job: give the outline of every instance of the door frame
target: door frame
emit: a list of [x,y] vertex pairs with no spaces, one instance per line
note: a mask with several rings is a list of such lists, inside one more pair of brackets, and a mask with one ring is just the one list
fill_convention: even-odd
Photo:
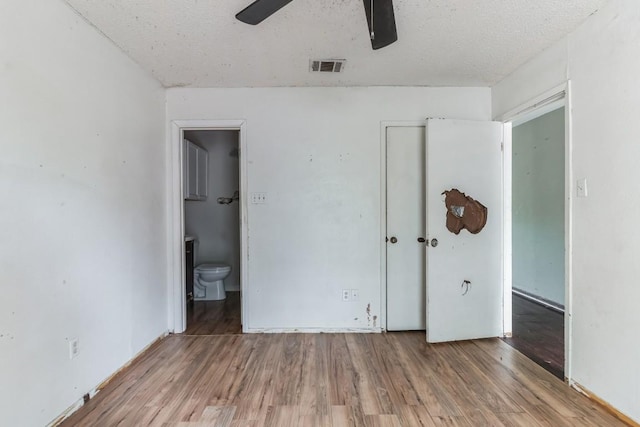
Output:
[[537,96],[509,111],[495,120],[505,123],[505,134],[503,154],[504,208],[504,238],[505,308],[504,316],[505,334],[510,337],[512,333],[512,316],[511,303],[506,310],[506,300],[511,300],[512,288],[512,215],[511,211],[512,203],[511,195],[512,185],[511,181],[512,163],[511,127],[513,122],[522,123],[554,110],[559,103],[563,103],[565,110],[565,151],[564,196],[565,204],[564,208],[565,290],[564,338],[565,356],[564,369],[565,381],[573,385],[571,366],[572,344],[572,309],[573,283],[572,250],[573,186],[572,152],[571,87],[571,80],[565,82]]
[[243,332],[247,332],[248,318],[248,291],[248,248],[247,185],[247,159],[246,120],[175,120],[170,122],[168,150],[167,157],[167,183],[168,189],[167,228],[168,232],[167,241],[168,315],[168,329],[173,333],[183,333],[186,328],[186,295],[184,271],[185,253],[184,230],[184,212],[183,153],[182,144],[184,131],[191,130],[237,130],[239,134],[240,199],[240,281],[241,303],[241,319]]
[[380,124],[380,168],[381,174],[380,189],[381,187],[380,196],[381,203],[380,214],[380,287],[381,292],[380,297],[380,325],[381,331],[387,331],[387,270],[386,243],[385,239],[387,235],[387,199],[386,195],[387,191],[387,172],[386,168],[387,156],[387,127],[426,127],[426,120],[418,121],[381,121]]

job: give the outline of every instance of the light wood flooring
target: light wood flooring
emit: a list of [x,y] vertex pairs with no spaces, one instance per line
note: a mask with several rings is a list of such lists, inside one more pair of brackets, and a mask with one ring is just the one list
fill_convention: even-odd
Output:
[[202,336],[171,335],[154,346],[122,373],[114,378],[101,392],[65,422],[62,426],[143,426],[184,427],[225,426],[609,426],[624,425],[598,405],[574,391],[548,372],[499,339],[428,345],[423,332],[378,334],[258,334]]

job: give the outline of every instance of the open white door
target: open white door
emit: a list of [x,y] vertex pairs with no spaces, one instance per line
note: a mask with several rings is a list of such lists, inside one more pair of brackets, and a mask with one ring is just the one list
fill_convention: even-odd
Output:
[[[426,179],[427,197],[426,201],[427,257],[427,342],[440,342],[502,336],[503,332],[502,201],[502,159],[501,146],[503,135],[503,123],[439,119],[428,119],[426,134]],[[487,207],[487,221],[485,227],[476,235],[463,228],[457,236],[446,228],[446,209],[442,192],[455,188]]]

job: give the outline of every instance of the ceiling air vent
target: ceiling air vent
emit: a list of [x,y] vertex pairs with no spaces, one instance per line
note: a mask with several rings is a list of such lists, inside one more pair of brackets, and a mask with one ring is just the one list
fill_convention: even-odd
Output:
[[343,71],[346,60],[342,59],[329,59],[325,60],[310,60],[310,72],[329,72],[338,73]]

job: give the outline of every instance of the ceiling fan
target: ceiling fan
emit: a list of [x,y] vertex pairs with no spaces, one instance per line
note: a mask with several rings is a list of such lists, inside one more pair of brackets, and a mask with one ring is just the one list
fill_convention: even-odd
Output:
[[[392,0],[363,0],[372,46],[374,50],[388,46],[397,40],[397,35]],[[264,20],[292,1],[293,0],[256,0],[236,15],[237,19],[247,24],[256,25]]]

